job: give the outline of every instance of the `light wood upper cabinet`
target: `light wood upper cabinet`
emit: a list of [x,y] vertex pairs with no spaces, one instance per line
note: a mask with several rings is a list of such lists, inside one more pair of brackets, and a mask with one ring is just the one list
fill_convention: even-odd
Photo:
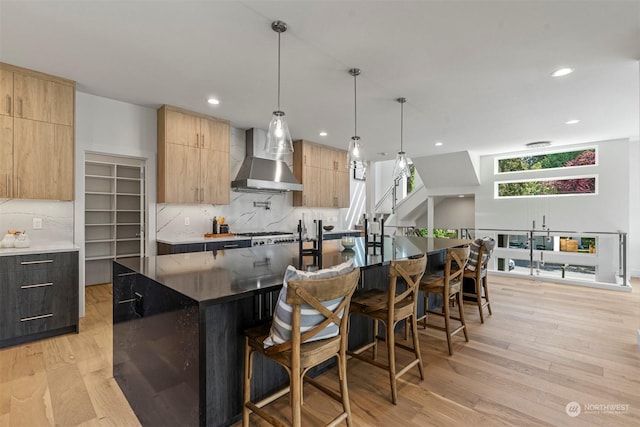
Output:
[[230,153],[230,127],[228,123],[223,121],[203,118],[201,121],[201,132],[202,136],[201,143],[201,147],[210,150]]
[[14,197],[26,199],[40,199],[73,200],[73,131],[71,127],[23,119],[14,119],[14,136],[22,142],[14,146],[15,181],[14,188]]
[[348,169],[346,165],[346,151],[324,146],[307,141],[294,141],[293,170],[294,176],[303,184],[304,188],[302,192],[293,192],[293,206],[322,207],[333,207],[338,208],[349,207],[350,201],[350,183]]
[[162,155],[159,150],[159,159],[163,157],[171,160],[163,162],[164,166],[164,170],[160,177],[158,185],[164,190],[164,199],[169,200],[173,203],[198,203],[200,198],[199,175],[199,166],[200,150],[195,147],[191,147],[179,144],[167,143],[164,147]]
[[13,103],[14,117],[70,126],[73,126],[74,112],[74,87],[42,78],[16,72],[14,72],[13,81],[14,90]]
[[0,198],[13,198],[13,118],[0,115]]
[[31,199],[74,200],[74,142],[75,82],[3,63],[0,63],[0,152],[0,197]]
[[158,111],[158,203],[196,203],[229,204],[230,196],[230,126],[228,122],[164,105]]
[[230,204],[230,174],[229,153],[224,151],[212,150],[205,148],[200,150],[200,181],[204,183],[220,183],[216,185],[211,184],[207,185],[203,184],[201,198],[203,203]]
[[13,100],[13,74],[12,72],[0,69],[0,115],[5,116],[12,116]]
[[191,115],[176,111],[165,109],[166,119],[166,137],[165,142],[174,144],[185,145],[194,147],[198,147],[200,142],[200,118]]

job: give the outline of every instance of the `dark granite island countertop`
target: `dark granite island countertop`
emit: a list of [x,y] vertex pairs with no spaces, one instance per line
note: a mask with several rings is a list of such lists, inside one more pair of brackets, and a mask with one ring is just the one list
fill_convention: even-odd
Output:
[[[240,418],[242,402],[243,348],[243,330],[270,318],[286,267],[299,264],[297,243],[211,252],[200,252],[115,260],[113,266],[113,297],[114,343],[113,368],[114,376],[142,424],[156,426],[193,425],[222,426],[231,424]],[[362,281],[368,286],[383,286],[386,282],[386,269],[390,261],[425,253],[429,254],[428,270],[438,269],[444,249],[468,243],[464,240],[399,237],[384,239],[384,248],[364,248],[364,238],[356,238],[356,247],[343,251],[339,241],[323,242],[323,267],[329,267],[353,258],[355,265],[362,268]],[[256,356],[252,389],[258,398],[278,388],[288,380],[286,372],[271,361]],[[369,334],[368,328],[363,324],[352,322],[350,341]],[[302,266],[312,263],[312,257],[304,257]]]
[[[283,244],[223,251],[199,252],[138,258],[117,259],[116,263],[163,285],[199,303],[217,303],[280,287],[285,270],[288,265],[299,267],[298,244]],[[350,259],[354,259],[354,265],[366,269],[388,264],[390,260],[406,258],[424,253],[437,254],[450,247],[458,246],[470,242],[462,239],[438,239],[415,237],[384,238],[384,249],[364,248],[364,238],[356,238],[356,244],[352,250],[342,250],[340,243],[331,241],[323,242],[323,267],[327,268]],[[306,262],[311,263],[311,258],[305,258]]]

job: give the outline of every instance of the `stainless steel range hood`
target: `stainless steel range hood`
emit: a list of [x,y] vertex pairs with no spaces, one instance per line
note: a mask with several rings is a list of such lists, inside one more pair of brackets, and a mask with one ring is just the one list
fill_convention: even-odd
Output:
[[236,191],[261,192],[275,192],[302,191],[303,187],[296,179],[285,162],[281,160],[276,159],[275,156],[265,151],[264,148],[267,134],[265,130],[255,128],[247,129],[245,136],[246,150],[246,157],[242,164],[235,180],[231,182],[232,189]]

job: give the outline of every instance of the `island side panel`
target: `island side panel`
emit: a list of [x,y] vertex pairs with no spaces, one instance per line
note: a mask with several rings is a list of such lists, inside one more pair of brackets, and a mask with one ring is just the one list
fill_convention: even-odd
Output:
[[113,274],[113,375],[140,421],[144,426],[196,426],[200,424],[199,391],[199,324],[198,306],[196,302],[160,284],[114,262]]

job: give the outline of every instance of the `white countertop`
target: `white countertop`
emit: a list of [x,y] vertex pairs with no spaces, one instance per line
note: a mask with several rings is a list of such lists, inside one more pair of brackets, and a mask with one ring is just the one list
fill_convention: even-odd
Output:
[[80,248],[72,242],[51,242],[33,243],[32,241],[30,247],[22,248],[0,248],[0,256],[4,256],[23,255],[45,253],[60,252],[79,251]]
[[241,240],[251,240],[251,237],[245,236],[238,236],[216,237],[210,237],[212,238],[201,236],[203,237],[191,236],[186,236],[182,237],[179,237],[160,239],[155,240],[159,243],[163,243],[172,245],[181,244],[203,243],[212,242],[234,241]]

